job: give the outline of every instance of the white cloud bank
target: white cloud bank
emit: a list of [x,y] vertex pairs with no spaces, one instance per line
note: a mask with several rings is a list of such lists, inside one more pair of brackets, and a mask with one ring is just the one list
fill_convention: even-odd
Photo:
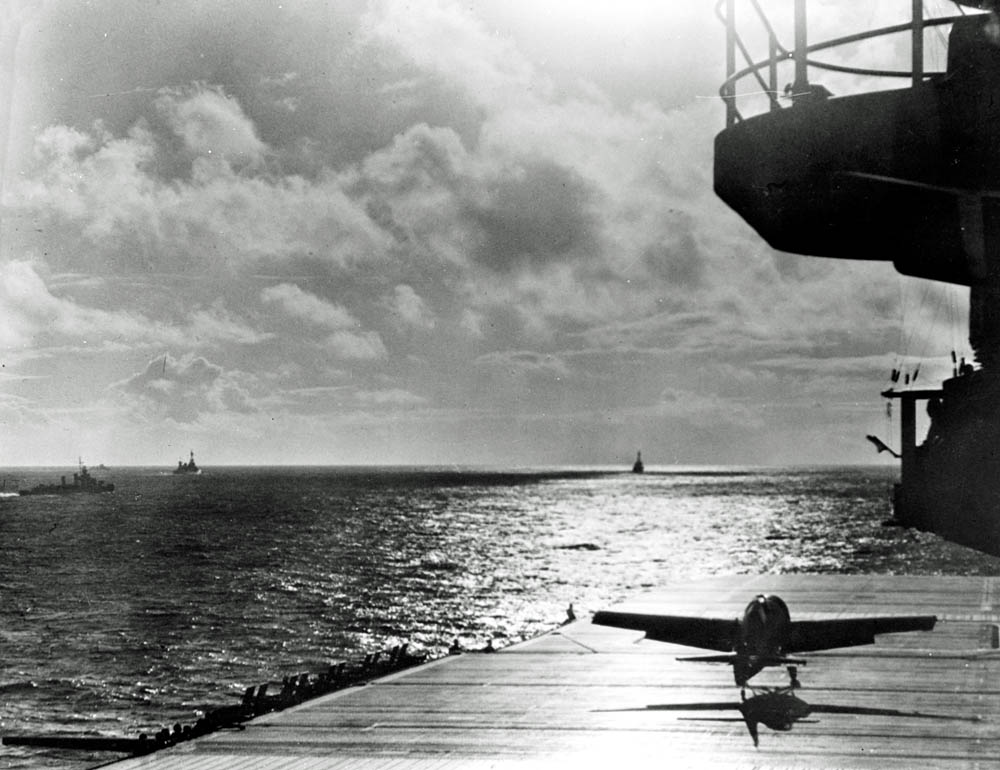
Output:
[[[711,137],[721,126],[721,109],[698,81],[670,85],[677,102],[666,106],[604,90],[615,78],[576,83],[536,52],[528,32],[500,34],[474,8],[442,0],[424,3],[377,2],[327,23],[325,4],[306,4],[274,19],[274,35],[303,40],[302,50],[261,42],[232,17],[230,58],[183,64],[123,61],[104,48],[118,72],[141,72],[120,101],[68,101],[76,120],[51,124],[37,135],[33,157],[7,191],[0,307],[11,320],[0,332],[0,346],[27,361],[99,341],[108,348],[104,378],[93,368],[74,385],[123,400],[112,422],[139,443],[129,421],[161,419],[228,437],[283,424],[281,451],[301,460],[317,438],[306,418],[337,433],[345,421],[380,426],[359,458],[592,461],[677,439],[699,457],[736,457],[736,441],[720,427],[737,425],[752,457],[756,432],[770,434],[762,444],[786,447],[813,425],[797,414],[761,421],[759,405],[799,397],[802,360],[844,361],[825,370],[829,395],[861,392],[865,373],[890,356],[899,324],[895,281],[889,270],[776,255],[714,197],[711,187]],[[316,448],[316,461],[346,459],[359,434]],[[199,38],[178,13],[163,28],[186,46]],[[86,277],[73,286],[50,278],[63,273]],[[67,67],[84,54],[83,38],[67,55]],[[103,0],[96,12],[111,14],[119,0]],[[147,443],[135,452],[151,458],[157,449]],[[845,444],[830,459],[853,456]],[[272,16],[262,4],[249,17]]]

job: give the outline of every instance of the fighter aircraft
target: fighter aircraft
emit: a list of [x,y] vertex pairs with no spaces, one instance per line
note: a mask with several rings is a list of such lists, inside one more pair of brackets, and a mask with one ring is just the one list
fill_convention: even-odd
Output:
[[933,629],[937,616],[886,616],[792,621],[786,603],[777,596],[760,594],[749,603],[741,617],[730,619],[607,611],[598,611],[593,618],[593,624],[643,631],[648,639],[720,651],[727,654],[677,658],[682,661],[727,663],[733,666],[735,683],[744,694],[749,679],[766,667],[787,665],[791,688],[798,687],[797,666],[806,664],[805,660],[789,657],[790,654],[874,643],[876,635],[881,634]]

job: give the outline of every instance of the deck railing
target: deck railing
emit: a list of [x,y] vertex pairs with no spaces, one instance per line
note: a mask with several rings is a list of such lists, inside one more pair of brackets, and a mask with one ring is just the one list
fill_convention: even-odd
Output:
[[[794,61],[795,75],[791,87],[794,94],[808,91],[808,68],[862,76],[910,79],[914,87],[927,78],[943,75],[942,71],[926,73],[924,65],[924,29],[951,24],[962,18],[964,14],[924,19],[922,0],[911,0],[912,18],[907,22],[874,29],[812,44],[808,44],[806,0],[794,0],[794,45],[790,48],[782,45],[774,28],[758,0],[717,0],[715,14],[726,27],[726,79],[720,88],[720,95],[726,106],[726,128],[744,119],[736,104],[738,81],[748,77],[754,78],[768,101],[770,111],[783,109],[778,88],[778,70],[781,63]],[[856,67],[832,63],[815,58],[812,54],[872,39],[909,31],[911,38],[911,67],[907,70]],[[751,18],[756,18],[767,37],[768,56],[755,61],[738,29],[737,5],[752,8]],[[742,58],[744,66],[737,70],[738,57]]]

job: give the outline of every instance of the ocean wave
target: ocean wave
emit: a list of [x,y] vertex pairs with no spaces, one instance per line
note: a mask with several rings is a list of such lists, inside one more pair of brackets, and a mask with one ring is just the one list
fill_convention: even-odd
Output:
[[903,529],[882,527],[894,477],[883,468],[648,475],[637,485],[631,475],[476,474],[471,483],[459,473],[347,472],[285,469],[261,475],[252,470],[220,471],[193,487],[170,476],[122,469],[115,480],[131,493],[73,502],[73,515],[58,515],[58,538],[50,532],[56,515],[35,500],[30,514],[5,516],[4,602],[0,609],[4,655],[0,667],[7,729],[52,727],[133,735],[189,718],[195,709],[228,702],[245,687],[408,641],[415,652],[444,653],[456,637],[468,649],[482,648],[487,639],[522,640],[560,624],[571,601],[579,617],[638,590],[682,578],[734,572],[860,572],[997,575],[1000,560]]

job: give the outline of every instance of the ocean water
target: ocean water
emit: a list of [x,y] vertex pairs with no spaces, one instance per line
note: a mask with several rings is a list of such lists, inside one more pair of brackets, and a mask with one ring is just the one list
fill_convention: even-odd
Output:
[[[245,687],[303,671],[320,672],[333,660],[352,659],[406,641],[413,650],[440,656],[455,637],[466,647],[503,646],[551,629],[564,620],[571,601],[579,617],[667,581],[715,574],[774,573],[999,574],[1000,560],[929,535],[881,525],[890,515],[889,496],[895,473],[886,467],[775,469],[731,468],[651,468],[643,475],[603,470],[528,470],[305,468],[208,468],[202,476],[176,477],[160,469],[133,468],[94,472],[117,485],[114,494],[65,497],[0,497],[0,734],[79,734],[131,737],[179,722],[190,725],[206,710],[235,703]],[[2,747],[0,768],[90,768],[109,755]],[[8,470],[6,490],[57,480],[65,469]]]

